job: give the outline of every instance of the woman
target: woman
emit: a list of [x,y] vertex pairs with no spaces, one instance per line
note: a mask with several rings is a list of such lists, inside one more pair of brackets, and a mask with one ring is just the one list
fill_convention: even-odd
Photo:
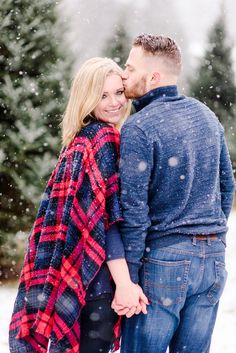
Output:
[[121,307],[127,308],[126,313],[134,307],[136,312],[145,311],[146,298],[139,287],[132,283],[130,279],[117,224],[122,219],[119,203],[119,195],[117,169],[119,149],[119,134],[115,127],[129,114],[129,104],[125,96],[119,66],[110,59],[94,58],[87,61],[80,69],[72,85],[69,101],[62,123],[63,148],[56,166],[47,185],[29,241],[10,327],[10,353],[38,352],[45,353],[50,339],[49,353],[79,352],[84,353],[108,352],[115,338],[119,339],[119,322],[118,317],[111,308],[113,288],[107,265],[114,280]]

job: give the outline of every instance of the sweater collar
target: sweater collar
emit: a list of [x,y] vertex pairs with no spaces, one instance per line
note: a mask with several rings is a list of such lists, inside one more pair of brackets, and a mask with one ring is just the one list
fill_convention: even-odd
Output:
[[144,95],[133,101],[133,104],[137,113],[139,111],[142,109],[153,101],[159,99],[157,100],[161,100],[166,97],[173,97],[178,95],[177,85],[171,85],[169,86],[167,86],[159,87],[150,91]]

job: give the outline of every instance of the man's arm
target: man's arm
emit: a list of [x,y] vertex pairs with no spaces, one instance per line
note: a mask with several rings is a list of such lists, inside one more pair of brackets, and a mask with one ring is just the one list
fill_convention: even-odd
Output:
[[235,188],[235,184],[233,172],[229,154],[224,135],[223,134],[222,141],[222,145],[220,159],[220,179],[221,201],[221,206],[224,213],[227,219],[228,219],[232,207],[233,201]]
[[145,135],[141,129],[131,124],[125,124],[121,131],[121,150],[120,171],[121,193],[121,204],[123,211],[123,217],[124,221],[121,224],[121,232],[125,250],[125,254],[128,264],[131,278],[134,283],[138,283],[138,273],[141,266],[141,261],[145,248],[145,241],[148,228],[150,225],[148,198],[149,183],[152,165],[152,155],[150,146]]

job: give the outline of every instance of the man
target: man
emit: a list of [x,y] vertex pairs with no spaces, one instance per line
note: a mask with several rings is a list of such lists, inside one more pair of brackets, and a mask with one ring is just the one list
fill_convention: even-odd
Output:
[[[169,353],[209,353],[211,338],[216,318],[219,301],[226,281],[226,272],[224,264],[225,252],[225,237],[227,230],[227,220],[233,203],[234,181],[229,155],[225,142],[223,128],[212,111],[195,99],[179,95],[176,84],[181,70],[181,56],[180,51],[173,39],[145,34],[135,38],[126,65],[123,77],[126,96],[134,99],[136,113],[129,118],[122,128],[121,137],[121,163],[120,167],[121,193],[124,221],[121,230],[131,277],[134,282],[140,283],[150,302],[147,315],[134,315],[124,321],[123,335],[121,353],[165,353],[169,346]],[[114,298],[113,306],[117,312],[123,314]],[[136,310],[131,308],[126,316],[130,317]]]

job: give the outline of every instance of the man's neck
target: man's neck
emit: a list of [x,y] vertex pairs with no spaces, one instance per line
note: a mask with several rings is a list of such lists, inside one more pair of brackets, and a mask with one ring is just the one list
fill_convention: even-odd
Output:
[[145,93],[147,93],[152,90],[157,88],[169,86],[176,86],[177,84],[177,79],[174,80],[173,77],[172,79],[168,79],[160,81],[158,84],[154,85],[150,85],[150,86],[147,92]]

